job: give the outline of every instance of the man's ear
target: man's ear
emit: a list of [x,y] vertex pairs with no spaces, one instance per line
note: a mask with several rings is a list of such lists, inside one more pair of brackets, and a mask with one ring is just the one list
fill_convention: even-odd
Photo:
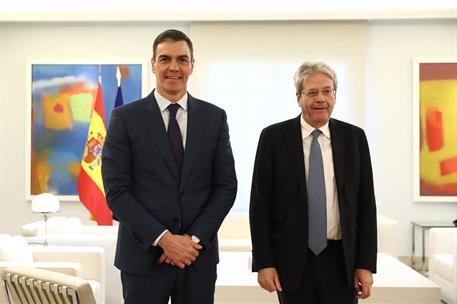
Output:
[[296,93],[297,103],[300,107],[301,106],[300,95],[298,92]]
[[155,65],[154,67],[155,62],[154,58],[151,58],[151,69],[154,74],[155,74]]
[[195,60],[196,59],[192,59],[191,62],[191,75],[193,72],[194,66]]

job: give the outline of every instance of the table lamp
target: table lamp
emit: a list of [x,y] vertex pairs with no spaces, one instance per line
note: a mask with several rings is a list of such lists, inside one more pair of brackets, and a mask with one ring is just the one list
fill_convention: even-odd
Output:
[[32,213],[42,213],[45,226],[44,243],[43,245],[46,246],[48,245],[47,240],[47,222],[49,214],[58,212],[60,207],[60,203],[59,199],[55,195],[48,193],[43,193],[35,196],[32,200]]

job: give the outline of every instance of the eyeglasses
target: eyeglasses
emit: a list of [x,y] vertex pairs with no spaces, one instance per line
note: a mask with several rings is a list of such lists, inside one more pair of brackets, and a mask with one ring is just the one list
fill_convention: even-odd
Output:
[[320,92],[325,96],[327,97],[332,95],[336,93],[335,89],[330,87],[328,87],[320,90],[316,89],[311,89],[307,91],[302,91],[301,94],[303,94],[307,97],[312,98],[318,96],[319,92]]

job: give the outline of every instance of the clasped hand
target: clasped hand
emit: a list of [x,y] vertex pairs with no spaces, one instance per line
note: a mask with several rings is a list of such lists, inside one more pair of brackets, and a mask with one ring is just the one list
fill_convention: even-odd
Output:
[[163,253],[159,259],[159,264],[164,262],[171,265],[176,266],[182,269],[186,267],[191,265],[191,263],[195,261],[199,255],[199,250],[201,250],[202,246],[194,242],[189,235],[175,235],[167,231],[162,237],[158,243],[159,246],[163,249]]

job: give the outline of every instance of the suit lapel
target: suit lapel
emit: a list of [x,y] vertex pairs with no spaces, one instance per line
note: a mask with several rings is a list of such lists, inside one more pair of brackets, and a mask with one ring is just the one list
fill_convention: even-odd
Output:
[[306,196],[305,177],[304,155],[303,150],[303,141],[301,132],[300,115],[297,118],[291,121],[291,129],[288,128],[290,132],[286,132],[285,136],[286,140],[286,146],[291,159],[299,186],[300,189],[304,190],[300,192],[304,195],[303,200]]
[[[161,113],[156,100],[152,92],[144,101],[143,113],[143,117],[145,128],[152,138],[153,139],[153,143],[160,152],[160,153],[165,160],[177,181],[179,181],[179,176],[169,141],[167,136],[165,127]],[[155,157],[152,154],[151,157]]]
[[186,141],[183,164],[182,169],[181,175],[180,190],[181,190],[190,174],[194,163],[195,158],[198,153],[198,149],[202,139],[203,135],[204,127],[203,110],[196,100],[188,93],[188,111],[187,132]]
[[334,166],[334,171],[336,182],[338,194],[342,194],[342,189],[344,178],[344,164],[346,145],[345,135],[344,132],[338,124],[338,120],[330,119],[329,124],[330,133],[331,137],[331,142],[333,158]]

